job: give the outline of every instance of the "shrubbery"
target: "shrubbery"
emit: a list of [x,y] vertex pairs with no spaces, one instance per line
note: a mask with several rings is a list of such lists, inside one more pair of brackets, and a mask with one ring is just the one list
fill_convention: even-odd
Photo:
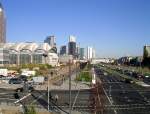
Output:
[[25,111],[24,114],[37,114],[34,107],[32,106],[27,106],[29,107],[25,107]]
[[79,81],[91,82],[92,81],[92,77],[88,71],[84,71],[86,72],[82,71],[77,77],[76,80]]

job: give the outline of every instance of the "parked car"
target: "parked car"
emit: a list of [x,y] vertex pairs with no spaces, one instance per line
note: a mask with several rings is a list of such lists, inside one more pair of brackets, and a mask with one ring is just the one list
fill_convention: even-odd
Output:
[[9,80],[9,84],[21,84],[23,81],[21,79],[17,78],[12,78]]
[[38,77],[33,77],[33,83],[36,84],[43,84],[44,82],[44,77],[42,76],[36,76]]
[[134,83],[133,80],[129,79],[125,79],[125,83]]
[[30,92],[34,91],[34,87],[32,85],[28,84],[25,86],[25,85],[22,87],[16,89],[16,92],[19,92],[17,93],[22,92]]
[[3,78],[5,76],[1,75],[0,74],[0,78]]
[[132,75],[134,78],[137,78],[138,74],[137,72],[133,72]]
[[28,81],[27,78],[28,77],[24,75],[20,75],[19,78],[20,79],[25,82]]

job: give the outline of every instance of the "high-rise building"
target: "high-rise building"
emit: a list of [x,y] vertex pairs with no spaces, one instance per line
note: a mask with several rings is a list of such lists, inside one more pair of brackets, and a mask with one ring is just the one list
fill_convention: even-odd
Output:
[[56,47],[56,44],[55,40],[56,40],[55,36],[48,36],[44,41],[44,43],[48,43],[51,47]]
[[87,60],[88,60],[92,59],[93,55],[93,48],[91,47],[87,47]]
[[5,43],[6,41],[6,21],[4,13],[4,10],[2,5],[0,2],[0,43]]
[[95,49],[92,47],[87,47],[87,60],[91,60],[91,59],[95,58]]
[[71,55],[73,55],[74,59],[76,56],[76,41],[74,36],[69,36],[68,50],[68,54]]
[[93,47],[92,54],[92,58],[95,58],[96,56],[96,52],[94,48]]
[[79,56],[80,60],[83,60],[85,56],[84,54],[85,54],[84,50],[85,52],[84,48],[80,48],[80,52]]
[[76,42],[76,38],[74,36],[70,35],[69,38],[69,42]]
[[79,60],[80,54],[80,45],[76,45],[76,58],[78,58]]
[[64,55],[67,54],[67,47],[64,45],[65,46],[61,46],[60,49],[60,55]]

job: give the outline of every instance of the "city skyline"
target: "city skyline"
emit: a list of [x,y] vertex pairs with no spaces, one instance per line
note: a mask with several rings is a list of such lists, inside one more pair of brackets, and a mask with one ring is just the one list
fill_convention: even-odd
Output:
[[7,0],[1,0],[2,4],[4,7],[7,18],[7,42],[22,42],[28,41],[43,42],[45,37],[52,34],[56,36],[56,41],[59,47],[62,45],[66,44],[68,39],[69,35],[76,35],[77,41],[83,46],[81,47],[93,46],[98,54],[99,57],[118,57],[127,55],[131,55],[135,56],[138,55],[142,55],[143,51],[143,47],[145,44],[149,44],[150,40],[150,33],[149,35],[150,25],[149,21],[150,17],[149,10],[150,10],[149,6],[150,2],[148,0],[142,1],[142,0],[110,1],[112,0],[105,1],[97,0],[93,0],[86,2],[85,0],[81,1],[78,0],[74,1],[64,0],[60,1],[48,0],[36,2],[36,0],[24,0],[20,1],[14,0],[13,1]]

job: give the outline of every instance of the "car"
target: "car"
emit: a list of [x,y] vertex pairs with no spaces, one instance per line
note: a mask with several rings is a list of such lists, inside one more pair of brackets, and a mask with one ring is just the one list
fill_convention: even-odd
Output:
[[12,78],[9,80],[9,84],[21,84],[23,81],[21,79],[17,78]]
[[26,84],[28,85],[25,85],[22,87],[16,89],[15,92],[19,92],[17,93],[22,92],[31,92],[35,90],[33,86],[30,84]]
[[0,78],[2,78],[6,76],[0,75]]
[[145,78],[149,78],[150,76],[146,75]]
[[125,83],[134,83],[133,80],[129,79],[125,79]]
[[48,77],[44,77],[44,81],[48,81]]
[[18,93],[17,92],[15,93],[14,94],[15,99],[19,99],[20,97]]
[[23,92],[23,87],[19,88],[18,88],[14,91],[18,93],[20,92]]
[[28,92],[30,92],[34,91],[34,87],[33,86],[29,86],[28,88]]
[[138,74],[137,72],[133,72],[132,75],[134,78],[137,78]]
[[28,77],[24,75],[20,75],[19,78],[20,79],[25,82],[28,81],[27,78]]

